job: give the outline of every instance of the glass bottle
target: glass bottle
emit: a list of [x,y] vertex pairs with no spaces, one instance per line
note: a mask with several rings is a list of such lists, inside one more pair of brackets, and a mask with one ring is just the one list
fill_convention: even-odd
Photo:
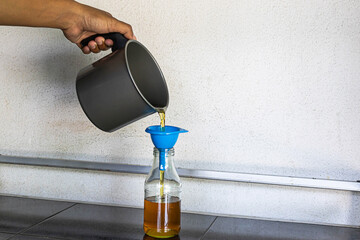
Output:
[[[169,238],[178,235],[180,230],[181,195],[181,183],[175,167],[173,159],[174,155],[174,149],[161,149],[161,151],[154,147],[153,155],[154,155],[152,168],[145,181],[144,188],[145,192],[144,201],[144,230],[146,234],[152,237],[163,238]],[[164,157],[165,161],[159,162],[160,155]],[[163,171],[163,182],[161,178],[161,168]]]

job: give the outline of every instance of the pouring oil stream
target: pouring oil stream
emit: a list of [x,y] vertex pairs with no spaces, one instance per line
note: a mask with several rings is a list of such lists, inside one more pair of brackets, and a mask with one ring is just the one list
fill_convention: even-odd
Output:
[[[160,189],[160,193],[161,201],[165,200],[164,199],[164,170],[160,170],[160,185],[161,185]],[[161,131],[165,131],[165,111],[163,110],[159,110],[159,114],[161,122],[160,123],[161,128],[160,129]]]

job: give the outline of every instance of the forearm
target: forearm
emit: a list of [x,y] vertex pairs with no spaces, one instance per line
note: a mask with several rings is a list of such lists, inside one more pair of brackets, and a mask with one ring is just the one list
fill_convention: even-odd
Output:
[[79,47],[87,54],[91,52],[96,53],[102,50],[106,50],[113,45],[112,39],[105,39],[100,36],[95,39],[97,41],[90,41],[87,46],[82,46],[81,41],[90,36],[96,34],[103,34],[111,32],[119,32],[129,39],[136,39],[130,25],[120,21],[113,17],[107,12],[77,2],[73,0],[0,0],[0,25],[24,26],[57,28],[62,30],[66,38]]
[[72,0],[0,0],[0,25],[11,25],[22,26],[41,27],[45,27],[65,29],[75,20],[78,15],[77,13],[81,10],[81,4],[78,3]]

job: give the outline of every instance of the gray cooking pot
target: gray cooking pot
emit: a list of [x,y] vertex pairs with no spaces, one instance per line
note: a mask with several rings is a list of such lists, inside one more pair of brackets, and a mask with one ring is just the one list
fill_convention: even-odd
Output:
[[83,110],[91,122],[100,129],[107,132],[111,132],[158,111],[163,111],[167,108],[169,101],[169,95],[166,83],[163,75],[156,61],[149,51],[139,42],[135,40],[129,40],[119,33],[98,34],[81,41],[82,46],[87,45],[89,41],[93,40],[98,36],[102,36],[107,39],[112,39],[114,43],[112,53],[84,68],[78,73],[76,81],[76,90],[79,101]]

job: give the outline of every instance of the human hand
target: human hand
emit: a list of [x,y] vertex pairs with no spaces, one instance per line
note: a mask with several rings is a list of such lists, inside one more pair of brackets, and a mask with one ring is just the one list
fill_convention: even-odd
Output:
[[96,41],[90,41],[87,46],[81,46],[80,42],[84,39],[93,35],[97,34],[113,32],[119,32],[123,34],[126,38],[137,40],[133,32],[132,27],[128,24],[120,21],[113,17],[110,13],[85,5],[77,3],[77,11],[73,11],[77,14],[72,14],[72,20],[68,22],[62,30],[66,38],[77,45],[80,49],[81,48],[84,54],[89,54],[90,52],[97,53],[103,50],[107,50],[113,45],[113,41],[110,39],[105,39],[100,36],[94,39]]

